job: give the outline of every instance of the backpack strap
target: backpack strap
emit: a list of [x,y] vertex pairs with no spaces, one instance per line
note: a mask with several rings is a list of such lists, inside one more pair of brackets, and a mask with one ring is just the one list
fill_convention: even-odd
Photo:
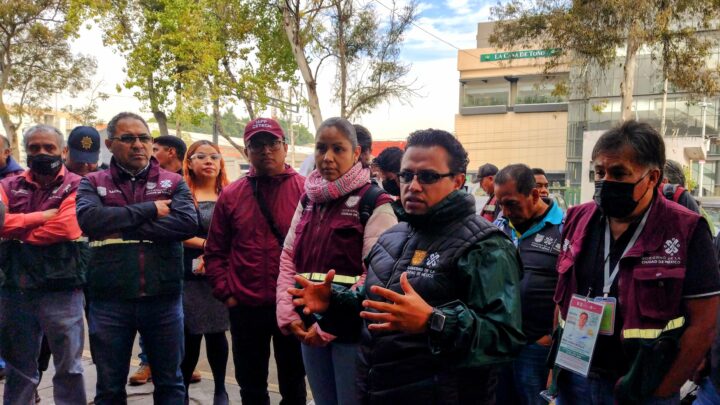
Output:
[[682,186],[677,186],[677,187],[673,195],[672,201],[677,202],[679,202],[679,199],[685,190]]
[[387,194],[384,190],[377,185],[371,183],[368,187],[361,198],[359,208],[359,218],[361,223],[364,228],[365,226],[372,215],[376,207],[377,201],[381,196]]

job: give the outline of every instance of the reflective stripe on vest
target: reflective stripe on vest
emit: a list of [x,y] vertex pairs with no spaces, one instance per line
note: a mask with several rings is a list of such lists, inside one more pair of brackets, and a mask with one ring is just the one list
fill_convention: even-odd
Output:
[[664,332],[680,328],[684,325],[685,321],[685,317],[679,317],[668,322],[666,326],[662,329],[627,329],[623,330],[623,337],[626,339],[654,339],[660,336]]
[[[685,317],[679,317],[668,322],[666,326],[662,329],[627,329],[623,330],[623,338],[628,339],[654,339],[660,336],[664,332],[680,328],[685,324]],[[563,328],[565,327],[565,321],[559,316],[559,326]]]
[[112,239],[105,239],[107,240],[95,241],[90,242],[90,247],[97,248],[95,247],[100,247],[108,245],[121,244],[131,244],[150,243],[154,242],[147,240],[134,240]]
[[[336,274],[333,279],[333,283],[348,284],[353,285],[359,281],[360,276],[352,276],[338,275]],[[325,281],[326,273],[302,273],[301,276],[311,281],[321,282]]]
[[[86,237],[82,236],[74,240],[64,241],[65,242],[84,243],[90,242],[88,241],[90,240]],[[23,244],[27,242],[25,242],[19,239],[8,239],[11,240],[16,241]],[[63,242],[59,242],[57,243],[61,243]]]

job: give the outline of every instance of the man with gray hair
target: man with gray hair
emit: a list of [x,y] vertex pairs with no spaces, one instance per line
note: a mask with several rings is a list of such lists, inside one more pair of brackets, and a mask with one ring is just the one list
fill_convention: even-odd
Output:
[[56,128],[45,125],[36,125],[25,131],[24,140],[29,169],[19,176],[5,178],[0,183],[0,197],[7,208],[6,220],[0,231],[0,236],[8,241],[3,243],[0,264],[6,278],[0,294],[0,338],[2,342],[1,354],[7,363],[7,381],[4,393],[4,404],[29,404],[35,401],[35,388],[39,380],[37,360],[43,335],[47,337],[53,356],[56,373],[53,379],[55,404],[75,404],[86,403],[81,357],[84,344],[83,291],[89,249],[77,222],[75,196],[81,178],[65,168],[62,162],[64,137]]

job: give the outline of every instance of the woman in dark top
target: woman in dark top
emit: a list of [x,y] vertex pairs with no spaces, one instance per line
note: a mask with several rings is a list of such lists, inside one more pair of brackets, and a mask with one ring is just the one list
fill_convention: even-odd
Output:
[[204,274],[203,250],[215,204],[223,186],[228,184],[224,163],[218,146],[208,141],[199,141],[192,144],[187,151],[183,166],[186,181],[192,193],[197,207],[199,227],[196,237],[184,241],[184,254],[185,282],[183,300],[185,335],[185,357],[181,366],[187,394],[192,373],[198,361],[202,338],[205,337],[207,355],[215,383],[214,405],[228,404],[228,398],[224,383],[228,356],[228,345],[225,334],[228,329],[228,313],[224,305],[213,297],[211,288]]

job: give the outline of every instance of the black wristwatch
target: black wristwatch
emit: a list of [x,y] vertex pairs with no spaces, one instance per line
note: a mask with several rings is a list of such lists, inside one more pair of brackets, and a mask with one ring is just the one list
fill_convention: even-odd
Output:
[[428,320],[428,329],[430,332],[439,333],[443,331],[446,319],[446,317],[443,312],[436,308],[433,308],[432,314],[430,316]]

